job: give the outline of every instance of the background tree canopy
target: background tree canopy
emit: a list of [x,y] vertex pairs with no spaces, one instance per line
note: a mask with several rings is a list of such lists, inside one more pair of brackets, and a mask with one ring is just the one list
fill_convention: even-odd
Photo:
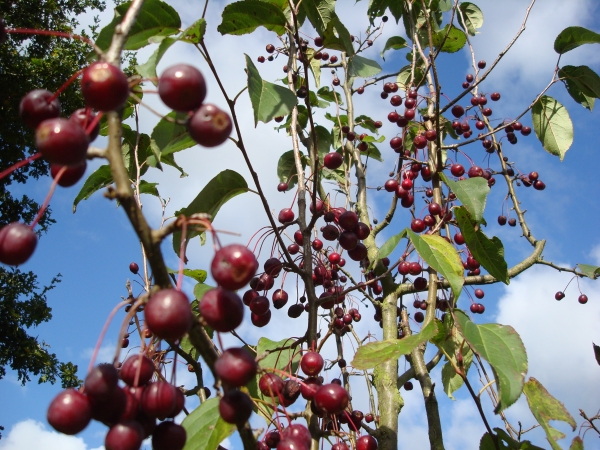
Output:
[[[75,72],[86,65],[87,44],[73,40],[23,34],[10,34],[0,49],[0,82],[3,87],[0,111],[0,171],[35,153],[34,132],[23,124],[19,117],[19,104],[22,97],[31,90],[41,88],[55,91]],[[59,376],[64,386],[78,385],[79,381],[76,375],[77,367],[70,363],[60,363],[55,354],[48,352],[49,345],[28,334],[27,330],[51,319],[51,309],[46,302],[46,293],[56,285],[60,276],[55,277],[48,286],[40,288],[36,273],[0,267],[0,379],[5,376],[7,367],[17,372],[18,378],[23,384],[30,380],[30,375],[39,376],[39,382],[55,382]],[[77,21],[73,18],[89,9],[102,11],[105,6],[102,0],[16,1],[5,1],[0,4],[0,15],[4,16],[7,27],[43,29],[79,33]],[[49,165],[40,159],[0,180],[0,226],[17,221],[28,223],[32,221],[40,205],[28,196],[15,194],[10,190],[13,183],[26,183],[30,177],[37,178],[48,175]],[[61,93],[60,100],[63,113],[67,116],[84,105],[76,82]],[[39,223],[41,231],[45,232],[53,221],[48,210]]]

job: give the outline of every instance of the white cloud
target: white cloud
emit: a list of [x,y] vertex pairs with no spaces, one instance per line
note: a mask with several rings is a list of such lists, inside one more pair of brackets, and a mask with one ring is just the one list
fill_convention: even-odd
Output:
[[45,425],[39,422],[30,419],[18,423],[13,426],[7,436],[0,441],[0,450],[29,450],[33,449],[44,450],[87,450],[88,448],[83,439],[79,437],[69,436],[49,430]]

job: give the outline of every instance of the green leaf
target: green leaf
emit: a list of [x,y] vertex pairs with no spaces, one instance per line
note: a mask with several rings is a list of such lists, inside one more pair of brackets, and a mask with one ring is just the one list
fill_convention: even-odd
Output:
[[158,191],[156,187],[159,183],[151,183],[144,180],[140,180],[139,189],[139,193],[142,194],[146,194],[155,196],[159,198],[160,198],[159,192]]
[[481,223],[486,203],[487,196],[490,190],[487,180],[482,177],[471,178],[459,181],[453,181],[447,178],[446,174],[440,173],[442,179],[466,208],[477,223]]
[[[288,183],[288,190],[292,189],[296,184],[298,179],[293,150],[290,150],[282,154],[278,162],[277,169],[277,174],[280,182]],[[304,168],[306,166],[305,162],[303,157],[302,162]]]
[[[545,450],[540,447],[533,445],[529,440],[517,441],[513,439],[502,429],[498,428],[494,428],[497,434],[495,435],[500,449],[503,450]],[[497,450],[494,440],[490,434],[486,432],[482,438],[480,444],[480,450]]]
[[396,20],[396,23],[398,23],[403,13],[403,2],[395,0],[370,0],[369,5],[368,14],[372,24],[375,17],[380,17],[385,14],[388,8],[390,12]]
[[495,375],[499,400],[495,413],[501,411],[515,403],[523,391],[524,379],[528,368],[526,351],[521,338],[512,327],[498,324],[486,324],[480,325],[473,323],[463,311],[454,310],[455,323],[461,333],[474,350],[491,365]]
[[326,108],[329,106],[329,102],[327,102],[319,98],[313,90],[309,91],[309,101],[311,106],[314,107],[322,108]]
[[201,18],[196,21],[185,30],[184,30],[179,38],[179,40],[193,44],[198,44],[203,40],[206,30],[206,23],[205,19]]
[[561,31],[555,40],[554,45],[554,50],[559,54],[563,54],[580,46],[585,44],[600,43],[600,35],[592,31],[582,27],[572,26]]
[[[317,144],[317,150],[320,160],[330,151],[332,144],[332,139],[331,132],[321,125],[317,125],[314,130],[316,136]],[[311,149],[313,145],[313,133],[311,129],[308,139]]]
[[142,77],[147,78],[156,86],[158,84],[156,68],[158,64],[166,52],[178,39],[176,38],[162,37],[158,47],[144,64],[135,66],[135,68]]
[[367,151],[363,152],[361,152],[361,155],[366,156],[372,159],[374,159],[380,162],[383,162],[383,159],[381,153],[377,147],[373,144],[372,143],[368,143],[368,147]]
[[95,192],[113,183],[113,180],[109,165],[102,165],[86,179],[86,180],[80,191],[74,200],[73,207],[73,213],[75,213],[78,203],[82,200],[86,200]]
[[600,267],[596,266],[593,266],[585,264],[577,264],[577,267],[579,267],[580,271],[590,278],[593,279],[599,278],[597,277],[600,276]]
[[443,348],[445,352],[452,359],[446,362],[442,368],[442,380],[444,391],[450,399],[455,400],[452,394],[458,390],[464,383],[463,378],[457,374],[451,361],[458,367],[458,361],[457,356],[460,350],[463,360],[463,369],[467,374],[473,359],[473,353],[468,345],[463,344],[464,340],[458,332],[457,327],[452,327],[451,333],[445,340],[436,344],[440,347]]
[[386,51],[391,50],[389,49],[398,50],[407,47],[407,43],[405,39],[399,36],[393,36],[388,39],[383,49],[380,53],[381,58],[385,61],[384,55]]
[[335,0],[303,0],[301,4],[301,8],[310,22],[320,35],[323,35],[328,26],[335,14]]
[[596,98],[600,98],[600,78],[593,70],[586,66],[564,66],[559,70],[558,75],[561,78],[565,78],[565,84],[568,92],[575,101],[592,111],[594,104]]
[[[195,280],[199,283],[204,283],[207,277],[207,273],[205,270],[197,269],[187,269],[183,268],[183,275],[191,278]],[[179,271],[175,269],[167,268],[168,273],[173,274],[177,276]]]
[[453,26],[452,26],[448,32],[449,25],[448,25],[434,34],[433,35],[433,45],[442,52],[451,53],[455,53],[464,47],[467,41],[465,33],[459,29]]
[[348,56],[352,56],[354,53],[351,36],[347,29],[335,14],[332,18],[323,34],[324,42],[324,46],[327,48],[346,52]]
[[[162,36],[170,36],[178,33],[181,26],[181,20],[176,10],[168,4],[160,0],[146,0],[143,4],[137,18],[134,22],[124,46],[124,50],[136,50],[145,46],[151,43],[150,38]],[[101,30],[96,41],[96,45],[104,50],[109,49],[116,26],[120,24],[123,18],[132,2],[127,2],[120,5],[115,8],[115,16],[110,24]]]
[[260,26],[264,26],[267,29],[276,33],[280,36],[286,32],[286,25],[287,21],[285,15],[281,9],[275,5],[267,2],[256,0],[244,0],[228,4],[224,9],[222,15],[222,23],[216,28],[221,34],[242,35],[251,33]]
[[531,111],[533,127],[536,134],[543,146],[545,150],[554,155],[559,156],[561,161],[563,160],[566,152],[570,147],[573,141],[573,124],[565,107],[553,98],[548,96],[542,96],[534,105]]
[[[378,135],[379,130],[375,127],[374,123],[375,121],[370,117],[365,115],[361,115],[355,118],[355,126],[360,126],[372,132],[373,133],[377,133]],[[379,142],[384,142],[382,141],[376,141]]]
[[423,343],[428,341],[438,333],[442,324],[436,319],[435,319],[422,328],[420,332],[404,338],[374,342],[360,346],[357,351],[351,364],[351,366],[359,370],[366,370],[374,367],[386,361],[391,360],[398,359],[401,355],[410,354],[412,350]]
[[[381,143],[385,141],[385,135],[384,137],[383,135],[376,139],[374,136],[365,136],[362,140],[362,142],[371,143],[375,143],[373,142],[380,143]],[[362,123],[361,126],[364,126]]]
[[348,64],[348,75],[351,77],[369,78],[374,76],[381,72],[382,69],[380,65],[375,61],[358,55],[354,55],[350,60]]
[[205,293],[212,289],[214,289],[214,286],[211,286],[203,283],[199,283],[195,285],[194,290],[194,296],[197,301],[201,301]]
[[396,80],[397,83],[402,90],[407,91],[411,86],[418,87],[422,86],[425,82],[425,73],[423,67],[415,67],[414,74],[414,79],[411,80],[412,72],[411,65],[407,65],[402,68],[399,73]]
[[331,180],[337,182],[340,186],[345,186],[346,179],[345,175],[343,171],[339,169],[333,170],[333,171],[326,168],[324,168],[321,172],[321,176],[329,180]]
[[[212,179],[208,183],[190,204],[186,207],[176,212],[174,216],[184,215],[189,217],[193,214],[200,213],[205,213],[211,216],[213,220],[222,206],[232,198],[249,190],[248,186],[244,178],[236,172],[231,170],[224,170]],[[182,231],[178,230],[173,233],[173,249],[178,256],[180,252],[181,232]],[[190,240],[199,234],[198,232],[192,232],[188,231],[186,241]]]
[[490,239],[479,229],[475,230],[476,223],[472,218],[464,207],[459,207],[454,209],[454,213],[465,241],[472,255],[492,276],[508,285],[510,281],[508,274],[507,264],[504,257],[504,248],[502,242],[496,237]]
[[381,259],[390,255],[395,249],[401,240],[402,239],[407,236],[408,229],[406,228],[399,233],[389,238],[379,249],[377,259]]
[[151,139],[155,141],[161,152],[161,158],[166,155],[180,151],[194,146],[196,143],[190,136],[186,126],[179,123],[174,123],[173,120],[183,122],[187,117],[187,113],[171,111],[166,117],[162,118],[154,128],[151,135]]
[[[297,98],[295,94],[287,88],[282,86],[267,82],[262,79],[256,67],[249,56],[245,54],[246,58],[248,81],[248,90],[254,113],[255,126],[261,121],[266,123],[278,116],[284,116],[290,113],[297,102]],[[254,4],[254,0],[250,1]]]
[[459,298],[464,282],[463,274],[464,270],[461,259],[453,245],[446,241],[443,237],[435,235],[419,235],[409,230],[406,231],[417,252],[426,263],[442,275],[449,282],[454,294],[456,300]]
[[329,102],[335,103],[337,101],[338,104],[343,104],[343,100],[340,94],[336,93],[334,96],[334,91],[327,86],[322,86],[317,92],[317,96]]
[[576,436],[573,440],[570,447],[570,450],[584,450],[583,440],[578,436]]
[[549,421],[554,420],[562,421],[568,423],[574,432],[576,428],[576,423],[563,404],[551,395],[548,392],[540,382],[531,376],[522,389],[527,399],[530,410],[540,425],[544,429],[547,438],[553,450],[561,450],[561,448],[556,442],[556,440],[565,438],[565,434],[550,426]]
[[472,3],[467,2],[459,3],[459,8],[462,13],[462,17],[457,13],[458,21],[460,25],[469,35],[474,36],[477,34],[477,29],[483,25],[483,14],[479,7]]
[[181,425],[185,428],[187,435],[187,439],[184,450],[216,450],[220,443],[232,434],[236,428],[235,425],[226,422],[220,417],[219,408],[220,399],[216,396],[207,400],[185,417]]
[[307,48],[306,54],[310,61],[309,66],[315,80],[315,84],[316,88],[320,88],[321,65],[320,60],[313,58],[315,51],[313,48]]

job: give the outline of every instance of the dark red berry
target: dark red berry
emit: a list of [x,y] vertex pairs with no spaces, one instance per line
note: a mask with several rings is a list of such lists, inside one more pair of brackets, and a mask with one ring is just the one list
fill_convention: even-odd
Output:
[[236,293],[222,288],[216,288],[206,292],[199,304],[199,314],[210,327],[215,330],[221,332],[226,332],[231,331],[238,327],[241,323],[244,315],[244,309],[242,301]]
[[25,263],[32,255],[37,245],[37,235],[30,227],[22,223],[17,222],[13,222],[0,229],[0,262],[10,265],[19,265]]
[[188,123],[188,128],[190,135],[195,142],[205,147],[214,147],[223,144],[227,139],[231,133],[233,126],[230,116],[213,104],[203,104],[194,114],[190,119]]
[[52,401],[47,412],[47,418],[48,422],[55,430],[68,435],[74,435],[85,429],[91,420],[91,408],[89,400],[84,394],[70,387],[58,394]]
[[161,99],[168,107],[174,110],[184,112],[198,109],[202,104],[206,96],[206,82],[201,72],[195,67],[185,64],[177,64],[166,69],[161,75],[158,82],[158,92]]
[[235,424],[241,424],[247,421],[252,413],[253,403],[246,393],[236,390],[230,390],[225,393],[221,399],[219,405],[219,413],[225,422]]
[[78,164],[85,160],[88,146],[88,138],[83,129],[76,123],[63,118],[52,118],[44,121],[37,127],[35,136],[36,140],[36,146],[46,160],[51,163],[70,166]]
[[252,252],[244,246],[236,244],[232,244],[221,248],[216,253],[211,264],[211,273],[216,282],[222,287],[229,290],[236,290],[246,285],[252,278],[258,268],[258,262]]
[[588,302],[588,298],[587,295],[583,294],[581,294],[578,298],[578,302],[581,304],[586,304]]
[[186,294],[176,289],[164,289],[151,296],[145,308],[145,315],[146,325],[152,333],[162,339],[180,340],[187,333],[191,326],[194,319],[191,309],[189,300]]
[[316,406],[329,414],[340,414],[348,405],[349,399],[348,392],[343,387],[333,383],[320,387],[315,394],[314,399]]
[[53,93],[44,89],[38,89],[30,92],[23,97],[19,106],[19,113],[21,118],[26,125],[34,129],[42,122],[47,119],[60,117],[61,107],[58,98],[50,100],[53,96]]
[[324,364],[324,360],[320,354],[316,352],[309,351],[303,355],[300,364],[302,371],[307,375],[311,376],[315,376],[319,374],[323,368]]
[[185,446],[187,435],[185,428],[173,422],[166,421],[159,424],[154,430],[152,434],[152,446],[153,450],[181,450]]
[[330,170],[334,170],[340,167],[343,163],[343,158],[341,154],[336,152],[331,152],[324,156],[324,166]]
[[[151,379],[155,371],[154,362],[144,355],[132,355],[122,365],[119,372],[119,376],[128,386],[145,386]],[[137,379],[137,385],[136,382],[136,377]]]
[[221,356],[216,360],[214,367],[217,374],[222,381],[232,387],[236,387],[245,386],[256,375],[258,366],[251,354],[243,348],[230,348],[223,352]]
[[74,185],[82,178],[85,173],[87,166],[87,160],[82,160],[81,162],[75,165],[71,166],[66,166],[55,164],[50,164],[50,172],[53,179],[55,179],[63,168],[63,167],[67,167],[61,175],[59,180],[57,184],[63,187],[69,187]]
[[143,427],[137,421],[127,421],[115,424],[111,427],[106,435],[104,446],[106,450],[139,450],[145,435]]
[[99,61],[92,64],[84,70],[81,82],[81,92],[85,100],[86,106],[99,111],[113,111],[118,109],[125,103],[129,96],[129,85],[126,75],[117,67],[109,63]]

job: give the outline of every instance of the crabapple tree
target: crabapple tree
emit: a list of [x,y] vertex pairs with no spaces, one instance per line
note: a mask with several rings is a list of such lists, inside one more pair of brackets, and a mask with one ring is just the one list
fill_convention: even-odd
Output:
[[[336,11],[342,4],[329,0],[231,2],[221,10],[219,24],[207,24],[206,9],[185,29],[177,11],[163,0],[134,0],[117,6],[114,20],[102,29],[94,42],[85,37],[55,33],[56,39],[67,37],[88,43],[96,60],[64,82],[79,84],[85,105],[69,118],[60,116],[60,90],[24,93],[20,116],[35,131],[37,152],[30,160],[42,158],[51,164],[54,187],[72,185],[84,175],[86,159],[99,158],[105,161],[84,183],[74,205],[101,189],[127,215],[141,243],[143,264],[131,263],[130,271],[143,279],[143,291],[135,294],[129,284],[127,298],[116,305],[110,317],[124,315],[113,363],[91,365],[82,386],[60,392],[48,408],[48,422],[61,433],[77,434],[93,419],[107,425],[106,449],[137,449],[151,435],[153,449],[214,449],[237,429],[244,449],[349,449],[397,449],[404,391],[421,390],[431,449],[445,448],[438,398],[463,388],[470,394],[487,432],[474,438],[483,450],[536,448],[503,413],[523,395],[553,449],[561,435],[548,424],[551,419],[576,425],[570,414],[533,376],[526,380],[528,361],[522,339],[510,324],[480,323],[473,318],[486,312],[486,285],[505,283],[537,264],[572,274],[574,279],[598,277],[600,268],[584,264],[565,268],[543,259],[545,243],[528,224],[519,196],[523,189],[545,190],[542,174],[510,161],[519,140],[538,139],[543,149],[562,160],[573,141],[573,125],[565,106],[549,95],[564,86],[575,102],[590,110],[600,94],[600,78],[589,66],[560,65],[560,56],[583,44],[600,43],[600,35],[581,27],[564,28],[554,42],[558,63],[545,88],[508,119],[493,111],[503,97],[487,79],[524,31],[534,2],[526,9],[520,29],[493,60],[480,60],[471,42],[483,23],[483,12],[472,2],[371,0],[364,22],[343,23]],[[219,147],[229,140],[235,145],[251,179],[228,168],[214,176],[191,203],[155,227],[142,211],[141,194],[153,195],[165,210],[166,202],[145,175],[168,164],[183,173],[173,155],[194,146]],[[234,94],[224,82],[205,31],[212,25],[223,35],[244,36],[264,26],[273,36],[259,55],[231,54],[245,62],[246,87]],[[265,225],[248,243],[221,245],[212,221],[231,198],[251,192],[260,197]],[[277,186],[263,185],[242,134],[242,124],[261,122],[287,134],[292,150],[279,153]],[[49,200],[30,224],[12,223],[0,230],[0,262],[17,266],[33,256],[38,241],[34,229]],[[498,225],[514,227],[531,254],[509,268],[501,240],[485,231],[493,209],[485,203],[492,189],[504,193]],[[274,341],[267,336],[250,343],[235,330],[245,321],[260,329],[273,321],[303,323],[303,336]],[[379,61],[363,55],[392,23],[402,31],[386,40],[382,54],[403,52],[407,63],[384,72]],[[157,65],[175,43],[192,46],[210,70],[207,74],[182,61],[157,74]],[[150,136],[129,125],[128,119],[148,112],[141,109],[154,94],[173,112],[160,117]],[[195,237],[212,240],[214,251],[210,268],[186,269],[188,242]],[[453,82],[444,62],[465,49],[472,65],[450,99],[441,89]],[[123,51],[138,49],[158,43],[155,53],[128,78],[119,67]],[[196,375],[197,386],[176,388],[173,379],[178,358]],[[383,120],[361,111],[358,96],[371,96],[380,102]],[[179,270],[169,271],[160,245],[167,240],[179,259]],[[282,79],[268,81],[261,76],[260,64],[279,64]],[[290,206],[273,213],[269,203],[275,194],[288,196]],[[183,289],[184,275],[197,280],[192,299]],[[120,349],[139,342],[139,352],[122,360]],[[197,396],[201,404],[192,411],[185,409],[185,396]],[[499,414],[506,427],[491,429],[489,414]],[[222,334],[231,333],[239,345],[223,348]],[[486,412],[479,395],[488,392],[494,408]],[[98,133],[108,138],[105,148],[91,144]],[[221,92],[207,92],[207,78],[214,78]],[[251,110],[238,107],[241,95],[249,95]],[[375,201],[387,211],[379,221],[373,212]],[[441,370],[442,388],[437,390],[431,374]],[[354,407],[359,395],[366,399],[368,412]],[[226,110],[212,103],[217,96],[225,97]],[[23,31],[2,25],[2,36]],[[584,448],[578,436],[570,448]],[[586,304],[589,297],[580,292],[579,303]],[[208,369],[215,383],[204,382]],[[185,410],[181,425],[173,419]],[[209,271],[215,286],[205,283]]]

